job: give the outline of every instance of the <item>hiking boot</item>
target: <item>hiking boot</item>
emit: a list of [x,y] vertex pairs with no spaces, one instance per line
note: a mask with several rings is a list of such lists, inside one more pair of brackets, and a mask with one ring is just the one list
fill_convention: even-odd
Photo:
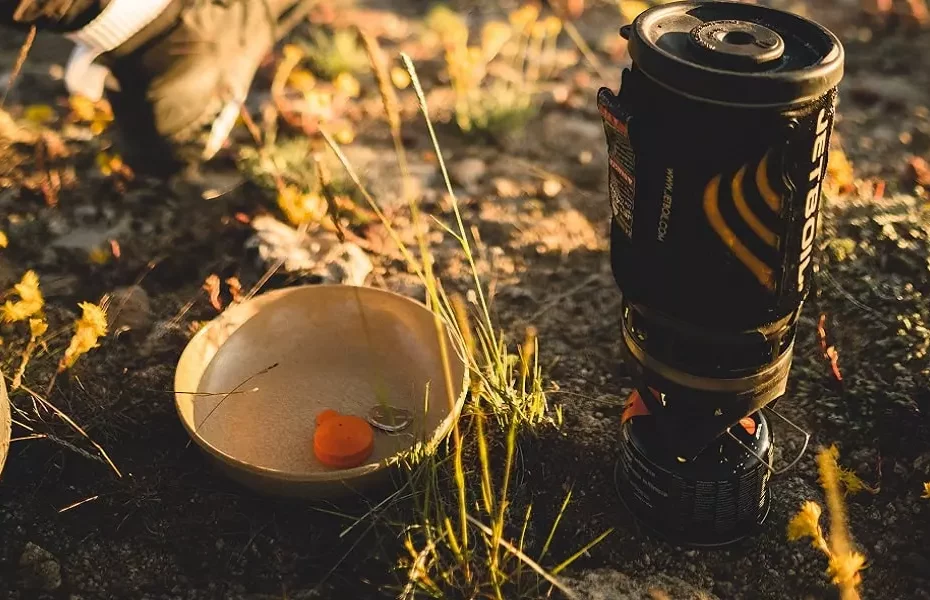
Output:
[[[123,42],[107,50],[107,39],[114,40],[112,22],[119,24],[118,8],[125,11],[124,22],[135,21],[146,3],[135,0],[110,0],[97,18],[79,31],[67,35],[78,43],[66,73],[66,82],[72,90],[94,98],[104,94],[111,104],[124,160],[136,171],[156,175],[169,175],[192,163],[212,158],[224,143],[235,124],[258,67],[276,42],[308,13],[308,2],[300,0],[148,0],[157,14]],[[130,28],[123,25],[123,38]],[[107,24],[107,10],[113,11]]]

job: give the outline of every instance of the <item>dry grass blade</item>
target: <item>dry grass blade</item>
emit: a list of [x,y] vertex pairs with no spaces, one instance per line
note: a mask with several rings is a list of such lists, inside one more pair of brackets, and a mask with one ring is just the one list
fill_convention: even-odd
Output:
[[328,146],[334,153],[353,183],[362,195],[366,202],[385,228],[405,260],[408,266],[413,269],[419,278],[424,280],[425,276],[421,267],[411,254],[390,221],[364,185],[351,163],[342,151],[340,146],[328,131],[321,127],[320,132]]
[[[553,586],[560,590],[569,600],[579,600],[578,596],[536,562],[519,549],[505,539],[497,538],[496,543],[522,562]],[[480,530],[491,539],[495,538],[494,531],[470,515],[465,516],[471,524]]]
[[58,416],[93,445],[118,477],[122,479],[122,474],[115,464],[103,448],[87,434],[85,430],[81,427],[66,414],[52,404],[41,395],[24,385],[20,388],[28,393],[37,401]]
[[249,376],[236,386],[230,391],[223,394],[223,396],[218,403],[214,406],[197,426],[197,429],[201,428],[205,423],[220,407],[229,397],[240,392],[240,388],[241,388],[256,377],[263,375],[278,367],[280,363],[275,363]]
[[[463,242],[468,238],[457,200],[439,143],[429,114],[429,110],[425,95],[416,70],[409,55],[402,53],[401,55],[414,86],[420,108],[427,126],[431,141],[439,163],[447,190],[450,195],[452,205],[460,235]],[[478,276],[478,270],[470,246],[467,242],[462,244],[475,284],[475,291],[478,297],[488,331],[494,332],[494,328],[490,320],[490,313],[481,282]]]
[[326,202],[329,214],[335,228],[337,237],[341,243],[345,242],[346,237],[339,218],[339,207],[333,192],[331,176],[328,169],[321,160],[319,156],[315,154],[313,158],[320,187],[321,192]]
[[393,141],[399,169],[401,173],[403,185],[403,198],[409,199],[413,191],[406,154],[401,135],[401,126],[400,105],[390,74],[384,54],[376,38],[360,28],[359,33],[369,58],[369,62],[376,77],[379,91],[385,110]]

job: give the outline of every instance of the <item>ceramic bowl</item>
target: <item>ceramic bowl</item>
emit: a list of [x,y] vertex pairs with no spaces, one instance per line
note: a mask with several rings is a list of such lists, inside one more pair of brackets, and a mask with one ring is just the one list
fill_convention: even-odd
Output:
[[[424,304],[391,292],[373,288],[336,285],[314,285],[279,289],[232,306],[201,329],[192,339],[180,357],[175,376],[175,396],[178,415],[191,438],[232,479],[256,491],[273,495],[309,498],[330,498],[353,494],[362,494],[398,473],[398,459],[418,443],[435,444],[446,436],[460,413],[467,387],[467,370],[460,348],[446,327],[442,326],[450,363],[447,377],[440,356],[440,339],[433,314]],[[366,418],[372,409],[386,404],[409,411],[412,423],[397,433],[375,428],[373,452],[363,465],[345,469],[331,469],[317,460],[312,449],[316,415],[327,409]]]

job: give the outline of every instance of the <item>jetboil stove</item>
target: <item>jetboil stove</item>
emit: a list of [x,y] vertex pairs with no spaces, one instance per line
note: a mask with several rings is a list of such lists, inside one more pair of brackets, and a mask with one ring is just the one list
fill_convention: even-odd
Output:
[[785,393],[799,315],[810,286],[821,193],[844,58],[843,48],[834,34],[806,18],[758,5],[733,2],[674,2],[649,9],[620,31],[627,41],[633,67],[624,70],[619,95],[601,88],[597,100],[608,144],[612,269],[622,295],[622,348],[637,389],[628,400],[621,427],[623,449],[617,468],[619,492],[629,508],[643,523],[676,542],[697,545],[723,545],[749,534],[766,519],[771,501],[769,477],[795,463],[776,468],[773,462],[772,404]]

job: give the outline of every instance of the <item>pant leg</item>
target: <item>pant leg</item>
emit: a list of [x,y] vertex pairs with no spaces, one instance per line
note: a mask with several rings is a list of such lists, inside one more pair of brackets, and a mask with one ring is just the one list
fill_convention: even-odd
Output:
[[18,29],[27,29],[35,25],[39,31],[62,32],[74,31],[83,27],[97,16],[109,0],[0,0],[0,27],[10,27]]

